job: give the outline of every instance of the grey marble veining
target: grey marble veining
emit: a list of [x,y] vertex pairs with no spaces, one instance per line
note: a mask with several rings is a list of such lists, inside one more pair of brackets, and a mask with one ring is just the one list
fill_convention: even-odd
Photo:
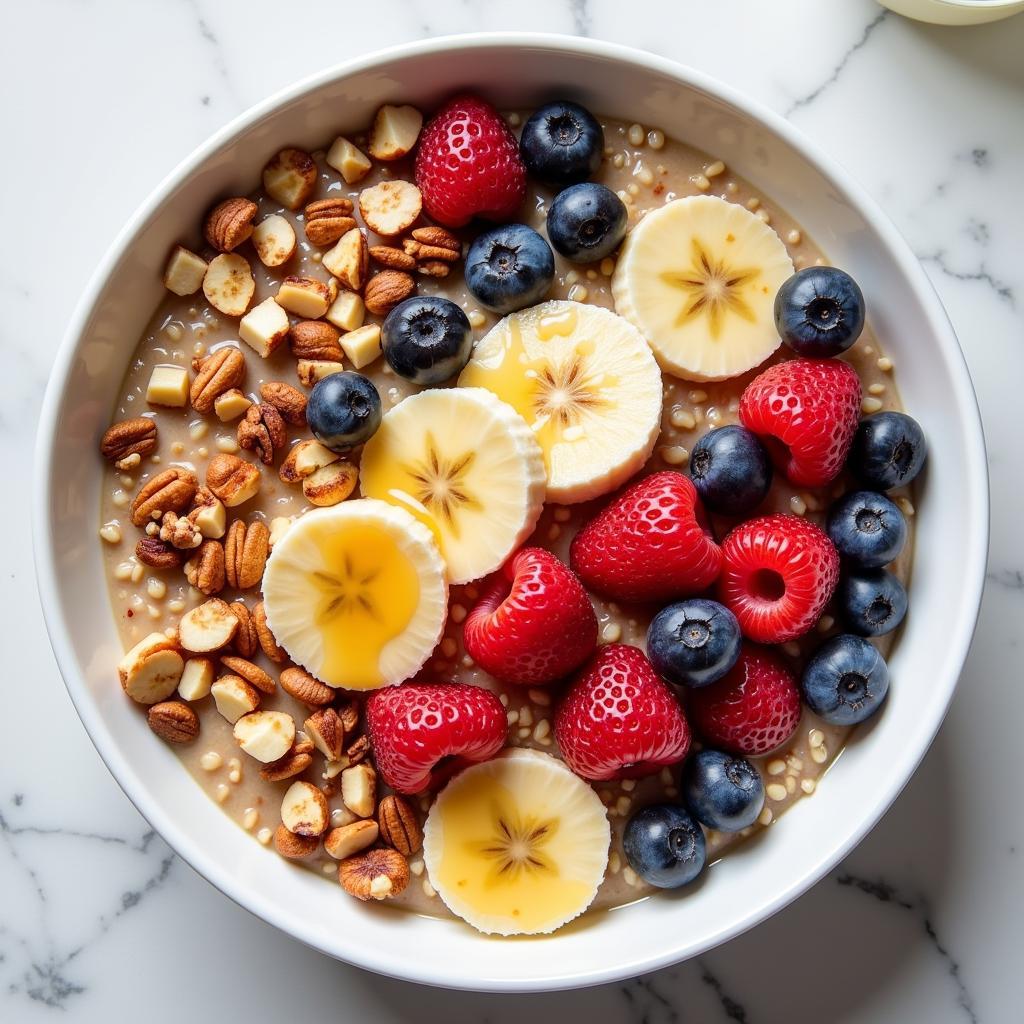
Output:
[[[1004,1022],[1019,1019],[1024,989],[1016,951],[1024,934],[1024,841],[1015,764],[1024,705],[1019,665],[1024,586],[1019,525],[1024,513],[1017,409],[1024,372],[1024,200],[1024,18],[975,29],[936,29],[882,12],[871,0],[701,3],[691,0],[626,5],[608,0],[381,0],[366,6],[309,0],[299,7],[247,0],[92,0],[38,0],[9,10],[0,44],[2,95],[8,148],[0,173],[9,243],[0,254],[0,338],[9,386],[0,405],[0,455],[14,484],[0,510],[4,554],[0,582],[5,664],[4,740],[0,752],[0,1020],[14,1024],[45,1019],[166,1021],[293,1018],[392,1021],[555,1022],[569,1018],[628,1024],[686,1022]],[[949,720],[904,795],[838,871],[764,925],[697,960],[619,985],[582,992],[512,998],[448,993],[392,982],[340,965],[296,944],[233,905],[174,857],[123,797],[90,746],[60,683],[35,600],[26,499],[39,404],[57,341],[79,292],[116,230],[162,175],[224,121],[277,88],[352,54],[423,36],[484,29],[531,29],[583,34],[648,48],[726,80],[783,113],[858,177],[906,234],[948,308],[974,375],[987,430],[994,496],[992,553],[982,619]],[[253,994],[251,977],[270,972],[280,981]]]

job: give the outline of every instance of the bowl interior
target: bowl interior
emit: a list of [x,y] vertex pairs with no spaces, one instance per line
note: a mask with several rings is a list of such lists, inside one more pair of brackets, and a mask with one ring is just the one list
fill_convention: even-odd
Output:
[[[922,271],[888,223],[840,172],[824,168],[787,126],[702,77],[668,62],[604,44],[539,37],[464,38],[433,41],[365,59],[293,89],[231,124],[173,174],[125,229],[85,297],[53,374],[40,428],[37,555],[42,599],[58,660],[80,714],[111,770],[146,817],[192,865],[235,900],[301,940],[355,964],[410,979],[452,987],[525,990],[575,986],[629,976],[699,953],[775,911],[821,876],[872,826],[908,778],[942,719],[967,649],[978,605],[988,530],[984,455],[973,393],[952,331]],[[905,405],[923,424],[933,452],[919,502],[912,608],[891,665],[894,682],[888,705],[864,741],[850,744],[813,799],[803,801],[763,837],[713,868],[702,885],[682,898],[665,897],[590,916],[550,938],[493,941],[459,924],[362,906],[253,841],[209,800],[121,694],[113,667],[121,653],[106,595],[97,536],[99,497],[96,443],[110,416],[126,362],[161,293],[161,268],[171,244],[194,235],[203,212],[220,195],[250,190],[268,156],[285,143],[313,148],[365,125],[382,101],[413,102],[426,109],[456,89],[481,84],[498,105],[528,106],[544,98],[571,95],[599,112],[663,129],[723,160],[796,216],[834,261],[855,273],[867,295],[873,328],[892,356]]]

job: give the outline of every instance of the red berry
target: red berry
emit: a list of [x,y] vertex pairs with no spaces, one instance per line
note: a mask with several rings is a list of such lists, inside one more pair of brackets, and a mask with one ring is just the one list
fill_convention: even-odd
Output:
[[669,686],[657,675],[641,649],[621,644],[603,645],[569,688],[555,713],[554,734],[565,761],[576,774],[593,781],[641,777],[658,771],[661,767],[681,761],[686,756],[690,743],[690,731],[681,706]]
[[388,785],[400,793],[413,794],[428,788],[441,777],[433,771],[442,759],[453,758],[456,765],[488,760],[496,755],[505,744],[507,728],[506,711],[495,694],[480,687],[456,683],[428,683],[409,682],[376,691],[366,703],[366,721],[377,769]]
[[553,682],[579,667],[594,651],[597,642],[598,622],[588,595],[574,573],[550,552],[539,548],[525,548],[513,556],[486,584],[483,596],[466,619],[463,635],[467,652],[486,671],[505,682],[530,686]]
[[720,599],[735,615],[745,636],[760,643],[782,643],[802,635],[814,626],[837,585],[840,561],[837,551],[826,533],[816,525],[798,516],[779,513],[750,520],[734,528],[723,541],[724,564],[718,587]]
[[688,708],[696,730],[706,743],[731,752],[747,755],[761,755],[777,748],[787,741],[796,730],[801,716],[800,696],[795,678],[777,655],[768,649],[745,643],[739,660],[726,676],[707,687],[689,691]]
[[486,101],[471,95],[460,95],[448,101],[425,126],[420,136],[415,163],[415,180],[422,193],[423,205],[433,219],[449,227],[461,227],[475,216],[498,221],[513,219],[525,197],[525,169],[520,157],[517,141],[500,114]]
[[828,484],[838,476],[850,450],[860,415],[861,387],[857,373],[849,364],[833,359],[803,359],[797,358],[773,365],[756,377],[746,388],[741,397],[739,414],[743,425],[763,438],[774,439],[768,446],[779,467],[790,481],[798,486],[813,487]]
[[653,601],[693,595],[706,589],[718,576],[722,562],[721,551],[710,533],[697,492],[689,478],[674,471],[656,473],[632,485],[578,532],[571,546],[570,564],[586,585],[614,599],[625,601]]

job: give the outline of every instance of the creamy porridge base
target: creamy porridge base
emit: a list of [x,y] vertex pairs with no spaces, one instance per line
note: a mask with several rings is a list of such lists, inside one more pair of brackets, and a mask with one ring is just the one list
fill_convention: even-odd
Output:
[[[278,380],[298,386],[294,360],[286,345],[266,361],[237,339],[237,322],[208,306],[201,292],[184,299],[169,294],[153,316],[134,355],[111,421],[155,413],[160,439],[157,452],[131,474],[105,467],[100,523],[119,526],[120,541],[103,543],[111,600],[121,637],[127,649],[151,631],[174,628],[182,613],[206,599],[188,585],[181,570],[157,571],[137,561],[133,550],[140,535],[126,509],[141,484],[170,465],[186,465],[202,478],[210,458],[222,451],[236,452],[236,422],[224,423],[193,411],[150,407],[144,396],[153,365],[183,365],[224,345],[239,345],[248,365],[243,390],[257,400],[261,383]],[[597,179],[620,193],[628,207],[631,226],[648,210],[680,196],[705,193],[745,205],[772,224],[800,269],[825,257],[782,209],[714,159],[681,143],[619,123],[605,121],[606,155]],[[202,725],[197,741],[173,748],[197,781],[232,819],[266,845],[279,822],[280,799],[290,782],[268,783],[259,778],[259,765],[238,749],[230,725],[207,698],[193,705]],[[554,751],[550,720],[556,688],[528,690],[501,686],[473,666],[463,651],[460,626],[478,594],[475,586],[453,587],[446,634],[423,673],[424,678],[470,682],[497,690],[508,711],[510,743]],[[754,760],[765,778],[768,798],[758,826],[737,835],[708,832],[709,862],[752,831],[770,825],[788,806],[812,792],[844,744],[848,730],[826,725],[807,711],[787,750]],[[737,421],[738,397],[754,373],[720,384],[695,384],[666,377],[662,436],[646,471],[685,467],[689,451],[706,429]],[[676,769],[643,780],[595,786],[613,822],[613,841],[608,873],[593,907],[605,908],[631,902],[651,890],[630,871],[621,850],[621,831],[634,806],[678,795]],[[295,225],[299,250],[284,267],[272,271],[251,258],[257,288],[251,306],[276,293],[280,279],[291,273],[329,280],[319,262],[320,250],[304,241],[301,213],[289,213],[261,193],[252,195],[261,217],[278,212]],[[890,364],[868,329],[845,357],[860,373],[867,411],[901,408]],[[609,261],[590,268],[574,266],[556,256],[556,278],[550,296],[612,307]],[[310,507],[300,491],[279,481],[275,467],[264,467],[260,495],[228,515],[251,520],[297,515]],[[533,540],[566,559],[573,533],[607,498],[580,507],[546,507]],[[620,641],[642,647],[653,608],[621,607],[595,596],[602,642]],[[796,489],[777,474],[768,503],[775,510],[799,513],[820,522],[828,503],[847,488],[843,479],[821,493]],[[478,339],[497,321],[464,289],[459,264],[448,279],[417,278],[420,294],[442,293],[465,307]],[[316,152],[321,181],[314,198],[348,196],[354,203],[363,188],[385,178],[412,178],[408,164],[379,165],[356,187],[347,186]],[[410,886],[392,901],[428,915],[447,912],[427,881],[419,855],[412,856]],[[380,358],[362,371],[379,387],[385,411],[418,388],[393,374]],[[542,232],[549,193],[530,184],[522,219]],[[833,628],[828,610],[815,632],[781,649],[795,664]],[[279,689],[261,707],[289,712],[299,726],[311,712]],[[355,820],[335,791],[329,797],[333,825]],[[321,755],[303,777],[332,791]],[[338,864],[322,851],[305,866],[334,877]],[[218,596],[253,607],[259,591],[227,591]],[[910,543],[891,569],[905,582],[913,553]],[[913,528],[910,494],[895,493]],[[276,679],[280,669],[261,656],[253,658]],[[291,427],[290,443],[310,435]],[[720,539],[730,524],[721,520],[714,525]],[[887,654],[893,638],[884,636],[878,646]],[[370,245],[382,241],[370,232]]]

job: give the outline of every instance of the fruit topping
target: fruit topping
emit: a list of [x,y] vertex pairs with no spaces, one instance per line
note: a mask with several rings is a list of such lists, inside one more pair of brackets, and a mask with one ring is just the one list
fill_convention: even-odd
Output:
[[529,686],[549,683],[575,670],[593,653],[597,643],[598,623],[588,595],[575,574],[546,549],[532,547],[520,550],[488,582],[479,601],[465,621],[464,636],[466,651],[485,671],[505,682]]
[[706,827],[725,832],[737,832],[754,824],[764,805],[765,793],[762,779],[756,768],[745,758],[711,749],[698,751],[687,763],[682,774],[681,788],[684,801],[691,814]]
[[613,599],[627,601],[659,601],[696,594],[706,589],[717,578],[722,566],[722,552],[707,527],[696,489],[688,477],[673,471],[662,471],[633,484],[579,531],[571,545],[570,564],[587,586]]
[[907,526],[903,515],[897,506],[884,495],[869,491],[855,491],[842,496],[829,510],[826,526],[827,533],[841,556],[864,568],[878,568],[894,560],[901,553],[907,538]]
[[387,784],[401,794],[414,794],[431,787],[448,773],[468,764],[493,758],[505,744],[507,724],[504,708],[495,694],[480,687],[459,683],[431,683],[410,682],[383,689],[372,695],[366,705],[366,719],[377,769]]
[[776,364],[757,376],[742,393],[739,412],[742,424],[768,442],[769,451],[790,482],[799,486],[811,487],[824,486],[837,477],[849,453],[860,415],[861,385],[856,371],[846,363],[835,360],[816,360],[797,358]]
[[887,490],[908,484],[915,479],[926,461],[927,451],[926,440],[919,424],[910,416],[897,412],[880,412],[861,421],[855,435],[849,457],[849,469],[867,486],[880,490]]
[[855,634],[868,637],[884,635],[898,627],[904,618],[908,605],[907,593],[899,579],[891,573],[882,569],[867,569],[844,575],[837,588],[836,597],[842,617],[848,629]]
[[623,848],[630,867],[647,883],[658,888],[678,888],[691,882],[703,871],[706,861],[706,842],[702,829],[681,806],[670,804],[655,804],[643,808],[628,821],[623,834]]
[[889,688],[889,674],[885,661],[877,650],[865,639],[848,635],[839,635],[828,640],[818,648],[805,667],[801,683],[803,698],[812,711],[829,724],[847,726],[859,723],[874,715],[885,699]]
[[593,901],[606,869],[611,835],[604,807],[594,791],[555,759],[537,751],[516,748],[489,762],[469,767],[450,782],[433,803],[425,822],[423,856],[431,883],[451,911],[484,934],[548,934],[582,913]]
[[779,236],[763,221],[743,207],[712,196],[692,196],[673,201],[649,213],[630,230],[611,281],[616,310],[641,330],[651,345],[663,369],[676,376],[695,381],[714,381],[735,377],[763,363],[781,343],[774,325],[773,302],[780,285],[793,274],[793,264]]
[[602,647],[576,678],[564,696],[556,711],[554,733],[565,762],[581,777],[595,781],[641,777],[657,772],[661,767],[679,762],[685,757],[690,745],[690,730],[679,702],[667,684],[658,676],[641,650],[624,644],[609,644]]
[[488,309],[504,314],[535,304],[547,294],[554,277],[554,259],[550,246],[535,230],[523,224],[508,224],[484,231],[474,239],[467,252],[465,264],[465,280],[467,288]]
[[547,213],[547,234],[553,248],[567,259],[581,263],[593,263],[611,255],[625,236],[627,227],[627,210],[621,199],[607,187],[598,183],[584,182],[565,189],[554,198]]
[[752,512],[768,494],[773,476],[772,464],[767,452],[754,433],[737,423],[709,430],[701,437],[693,448],[689,462],[691,477],[704,505],[712,511],[728,516],[745,516]]
[[627,322],[604,308],[556,299],[514,314],[500,321],[475,347],[470,361],[459,379],[460,387],[486,387],[516,409],[526,420],[541,446],[547,470],[547,500],[563,505],[590,500],[621,486],[647,462],[660,430],[662,387],[660,372],[644,338]]
[[422,193],[423,205],[433,219],[448,227],[461,227],[477,216],[496,221],[510,220],[516,214],[525,197],[525,172],[515,137],[498,112],[486,101],[471,95],[461,95],[450,100],[431,118],[420,134],[415,164],[415,180]]
[[451,300],[437,296],[419,296],[407,299],[395,306],[387,316],[381,330],[381,343],[385,360],[399,376],[423,386],[443,383],[459,373],[469,360],[473,344],[472,330],[466,314],[461,307]]
[[844,271],[828,266],[812,266],[799,271],[783,284],[775,298],[774,313],[776,327],[783,341],[798,355],[809,358],[825,358],[839,355],[855,343],[863,329],[865,318],[864,297],[857,283]]
[[697,688],[711,684],[726,674],[738,660],[741,643],[741,632],[735,616],[725,607],[717,602],[702,598],[693,598],[664,607],[653,619],[647,632],[647,654],[656,671],[668,681],[681,685]]
[[382,413],[379,393],[373,383],[363,375],[352,371],[342,371],[322,378],[314,387],[306,408],[307,421],[314,436],[325,446],[335,452],[346,452],[366,442],[380,426]]
[[364,449],[361,464],[362,493],[403,507],[433,531],[446,563],[449,582],[461,584],[481,577],[497,569],[533,530],[543,507],[545,477],[542,453],[530,429],[515,410],[484,389],[463,387],[420,392],[403,400],[385,415],[380,428]]
[[595,174],[600,165],[604,146],[604,135],[600,124],[586,108],[569,101],[557,101],[546,104],[535,111],[523,126],[519,146],[522,159],[528,173],[544,183],[557,188],[583,181]]

